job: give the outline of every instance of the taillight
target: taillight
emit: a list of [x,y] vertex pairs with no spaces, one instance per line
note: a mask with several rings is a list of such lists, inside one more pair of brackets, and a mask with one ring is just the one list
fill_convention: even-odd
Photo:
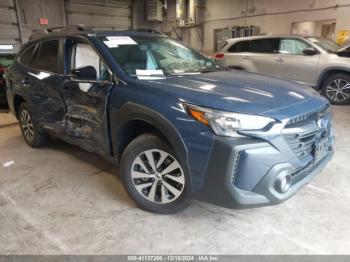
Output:
[[224,57],[224,53],[218,53],[214,55],[214,59],[223,59]]

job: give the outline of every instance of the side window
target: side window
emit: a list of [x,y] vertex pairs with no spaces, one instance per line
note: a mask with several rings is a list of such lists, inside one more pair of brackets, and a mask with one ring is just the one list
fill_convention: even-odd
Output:
[[33,60],[31,64],[34,68],[42,70],[57,73],[61,73],[62,70],[59,67],[59,56],[58,58],[59,50],[59,40],[49,40],[51,41],[42,42],[40,45],[37,55],[33,55]]
[[276,53],[278,49],[278,39],[272,38],[268,38],[266,39],[262,39],[252,40],[250,43],[250,52],[259,53]]
[[305,48],[310,47],[310,45],[303,41],[298,39],[282,39],[280,40],[279,53],[290,54],[299,55],[303,55],[303,51]]
[[228,49],[228,52],[236,53],[241,52],[248,52],[249,46],[249,42],[247,41],[242,41],[240,42],[239,42],[235,44]]
[[34,51],[34,53],[33,53],[30,61],[29,62],[29,66],[33,68],[37,68],[36,64],[37,58],[39,52],[40,46],[37,46]]
[[71,69],[76,69],[88,66],[92,66],[96,69],[97,75],[97,79],[100,80],[110,80],[110,76],[109,72],[108,67],[96,52],[89,44],[83,43],[75,43],[72,49],[71,64]]
[[34,45],[25,50],[23,54],[19,57],[19,61],[23,64],[25,65],[29,65],[29,61],[30,62],[34,51],[36,47],[36,45]]

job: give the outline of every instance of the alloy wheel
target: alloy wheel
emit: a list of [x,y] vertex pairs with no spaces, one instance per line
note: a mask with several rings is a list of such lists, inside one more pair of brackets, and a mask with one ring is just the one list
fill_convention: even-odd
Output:
[[143,152],[137,156],[132,165],[131,176],[133,183],[137,191],[146,199],[154,203],[163,204],[171,203],[180,197],[185,187],[185,177],[182,168],[176,158],[169,153],[158,149],[152,149]]
[[23,133],[28,142],[32,142],[34,139],[34,127],[33,122],[28,111],[24,110],[21,113],[20,118],[20,122]]
[[350,96],[350,82],[346,81],[348,80],[340,79],[335,79],[328,84],[326,88],[326,93],[330,100],[334,101],[335,102],[341,102],[347,100]]

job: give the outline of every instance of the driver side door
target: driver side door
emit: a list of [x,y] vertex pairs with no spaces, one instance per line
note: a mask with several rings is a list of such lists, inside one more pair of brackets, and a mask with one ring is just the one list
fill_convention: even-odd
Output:
[[67,78],[63,87],[63,97],[67,112],[64,119],[65,125],[65,135],[69,142],[76,144],[88,151],[100,153],[105,153],[109,151],[107,117],[107,102],[109,93],[114,86],[112,79],[112,74],[108,67],[96,50],[89,43],[74,39],[66,39],[64,47],[65,49],[65,64],[67,68]]

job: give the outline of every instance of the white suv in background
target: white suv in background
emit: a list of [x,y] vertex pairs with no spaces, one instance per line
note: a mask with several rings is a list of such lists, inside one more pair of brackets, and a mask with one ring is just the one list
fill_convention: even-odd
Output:
[[261,36],[241,38],[229,39],[221,52],[214,55],[214,59],[226,67],[275,76],[308,85],[313,87],[329,99],[332,104],[350,104],[350,48],[347,46],[341,48],[333,42],[319,37],[307,37],[292,35],[270,35],[268,36]]

